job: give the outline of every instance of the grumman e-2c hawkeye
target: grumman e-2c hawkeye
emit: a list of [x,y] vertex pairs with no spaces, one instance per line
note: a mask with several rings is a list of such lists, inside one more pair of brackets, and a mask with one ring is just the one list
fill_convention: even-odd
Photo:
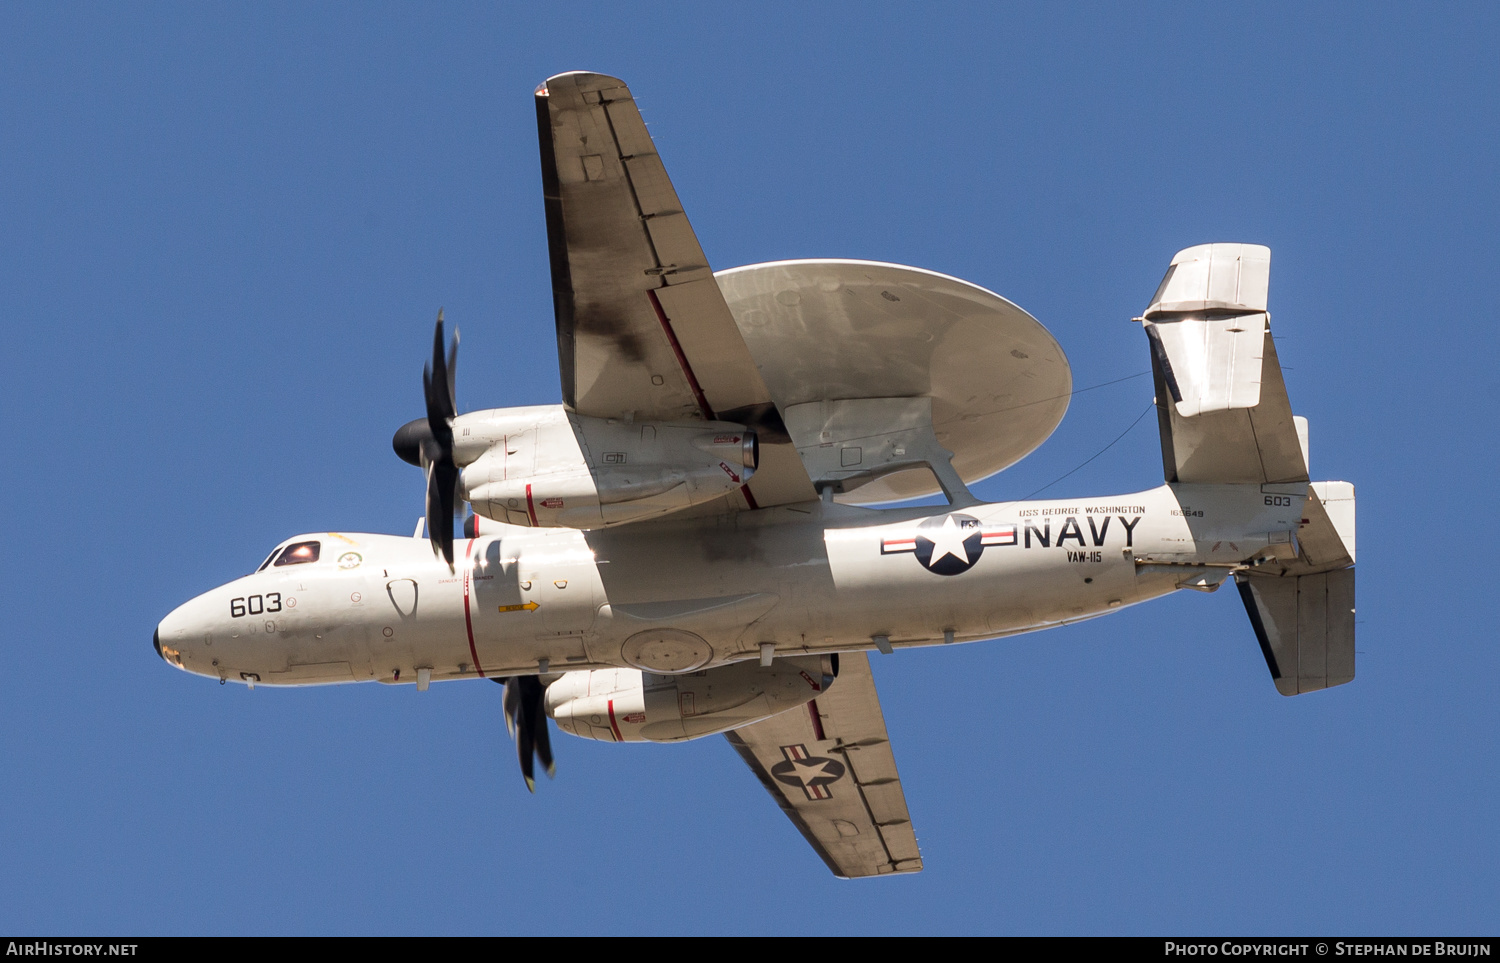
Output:
[[[687,740],[722,732],[831,869],[844,878],[916,871],[923,866],[865,653],[1010,636],[1093,617],[1185,588],[1208,592],[1235,581],[1277,689],[1287,696],[1341,684],[1354,678],[1354,489],[1348,482],[1309,483],[1306,422],[1292,415],[1267,318],[1269,250],[1252,244],[1209,244],[1179,252],[1141,319],[1152,357],[1166,484],[1150,491],[1094,498],[981,504],[966,486],[1025,457],[1060,423],[1073,383],[1058,343],[1028,313],[993,293],[951,277],[892,264],[831,260],[777,262],[712,273],[626,85],[596,73],[563,73],[535,91],[564,404],[457,413],[452,392],[456,342],[445,357],[441,316],[425,381],[427,415],[396,433],[397,453],[427,470],[427,538],[343,533],[300,534],[277,547],[256,572],[185,603],[160,623],[154,645],[168,663],[221,681],[290,686],[368,680],[426,688],[434,679],[505,681],[504,705],[529,786],[535,757],[552,772],[547,717],[573,735],[610,742]],[[948,507],[869,507],[942,491]],[[451,520],[464,501],[474,510],[456,544]]]

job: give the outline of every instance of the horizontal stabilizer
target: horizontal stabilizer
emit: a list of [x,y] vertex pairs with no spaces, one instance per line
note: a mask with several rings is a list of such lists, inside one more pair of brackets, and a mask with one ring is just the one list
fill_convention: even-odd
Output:
[[1290,696],[1351,682],[1355,674],[1355,571],[1354,567],[1318,574],[1280,577],[1255,574],[1236,576],[1238,587],[1275,685],[1281,694]]

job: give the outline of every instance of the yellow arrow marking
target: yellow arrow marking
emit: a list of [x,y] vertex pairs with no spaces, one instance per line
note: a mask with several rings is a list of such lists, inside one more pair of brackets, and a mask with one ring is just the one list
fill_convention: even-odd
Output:
[[498,611],[502,613],[520,611],[533,611],[539,607],[539,603],[533,601],[529,601],[523,604],[507,605],[498,606]]

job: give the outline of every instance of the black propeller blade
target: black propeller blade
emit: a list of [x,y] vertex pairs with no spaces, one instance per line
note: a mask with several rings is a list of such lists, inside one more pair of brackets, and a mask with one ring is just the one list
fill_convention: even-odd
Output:
[[[458,505],[459,470],[454,460],[452,425],[457,413],[454,387],[458,333],[456,329],[446,358],[443,351],[444,332],[443,315],[440,309],[435,327],[432,360],[424,369],[423,379],[426,410],[426,432],[411,432],[412,425],[404,426],[392,442],[401,455],[403,442],[416,441],[427,473],[426,509],[428,534],[435,553],[454,571],[453,521]],[[403,434],[416,434],[417,438],[403,439]]]
[[516,740],[519,763],[529,791],[535,792],[533,759],[540,761],[549,778],[555,776],[555,765],[550,746],[550,735],[543,699],[545,688],[537,676],[516,676],[496,681],[504,684],[503,703],[508,732]]

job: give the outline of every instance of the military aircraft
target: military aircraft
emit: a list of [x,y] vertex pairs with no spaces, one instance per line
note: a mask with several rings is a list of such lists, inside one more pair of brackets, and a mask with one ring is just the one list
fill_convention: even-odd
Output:
[[[185,603],[162,620],[152,640],[161,658],[189,672],[248,685],[305,685],[371,680],[426,689],[432,681],[486,679],[505,684],[502,704],[529,788],[536,763],[553,772],[548,719],[572,735],[608,742],[674,742],[723,733],[827,865],[842,878],[913,872],[923,867],[866,653],[1004,637],[1093,618],[1182,589],[1211,592],[1235,582],[1277,690],[1293,696],[1354,678],[1355,489],[1346,482],[1310,482],[1306,421],[1292,414],[1267,316],[1269,249],[1251,244],[1207,244],[1178,252],[1141,318],[1152,364],[1166,483],[1148,492],[985,505],[967,487],[1031,453],[1062,420],[1073,386],[1065,354],[1045,328],[1018,306],[974,284],[914,267],[849,260],[797,260],[712,272],[625,83],[581,71],[552,77],[535,90],[563,404],[458,413],[454,398],[457,336],[446,350],[441,312],[424,381],[426,414],[395,432],[395,452],[426,471],[426,537],[325,532],[298,535],[277,546],[254,572]],[[454,514],[466,502],[473,509],[456,538]],[[940,491],[946,507],[911,504]]]

